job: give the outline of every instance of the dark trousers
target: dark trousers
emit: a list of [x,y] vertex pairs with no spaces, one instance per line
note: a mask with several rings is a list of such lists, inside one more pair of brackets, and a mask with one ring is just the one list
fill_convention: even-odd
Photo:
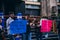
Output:
[[2,36],[0,36],[0,40],[3,40]]
[[38,33],[36,33],[36,39],[39,40],[40,36],[39,38],[40,34]]
[[6,40],[15,40],[15,39],[14,35],[6,35]]
[[41,31],[40,34],[40,40],[43,40],[42,34],[43,35]]
[[60,30],[58,30],[58,36],[59,36],[58,40],[60,40]]
[[36,33],[35,31],[36,35],[36,39],[38,40],[42,40],[42,32],[40,32],[40,29],[36,29]]
[[22,40],[26,40],[26,33],[23,33],[22,36]]
[[41,32],[37,32],[36,35],[36,39],[38,40],[42,40],[42,33]]
[[29,37],[30,33],[26,33],[26,40],[29,40]]

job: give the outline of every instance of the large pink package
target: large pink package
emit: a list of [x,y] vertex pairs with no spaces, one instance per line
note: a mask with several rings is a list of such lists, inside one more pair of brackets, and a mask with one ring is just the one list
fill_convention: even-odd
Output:
[[44,32],[50,32],[52,28],[52,20],[42,20],[42,23],[41,30],[39,31]]

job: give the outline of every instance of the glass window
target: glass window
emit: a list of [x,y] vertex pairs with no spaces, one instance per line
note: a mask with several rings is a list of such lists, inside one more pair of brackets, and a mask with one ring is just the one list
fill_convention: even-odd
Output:
[[60,5],[59,4],[58,9],[60,9]]
[[60,3],[60,0],[59,1]]
[[25,5],[25,8],[36,9],[40,9],[40,6],[34,5]]
[[57,2],[60,2],[60,0],[57,0]]
[[32,9],[26,9],[25,14],[27,14],[35,16],[39,16],[40,14],[40,10]]
[[16,13],[19,12],[23,13],[24,15],[25,11],[25,2],[23,0],[21,3],[17,3],[15,7],[15,11]]
[[41,0],[38,0],[38,2],[41,2]]
[[59,0],[56,1],[59,2]]
[[58,6],[58,16],[60,16],[60,6]]

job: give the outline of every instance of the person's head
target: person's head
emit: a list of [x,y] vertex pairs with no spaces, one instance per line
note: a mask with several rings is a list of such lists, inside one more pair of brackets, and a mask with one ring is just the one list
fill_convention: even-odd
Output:
[[52,20],[52,17],[49,16],[48,19],[51,20]]
[[0,23],[2,23],[2,18],[0,16]]
[[49,18],[46,16],[41,17],[47,19]]
[[9,16],[12,18],[14,18],[14,12],[9,12]]
[[25,19],[29,20],[29,14],[25,14]]
[[28,20],[30,18],[27,16],[25,16],[25,19]]
[[17,15],[17,19],[22,19],[22,13],[18,13]]

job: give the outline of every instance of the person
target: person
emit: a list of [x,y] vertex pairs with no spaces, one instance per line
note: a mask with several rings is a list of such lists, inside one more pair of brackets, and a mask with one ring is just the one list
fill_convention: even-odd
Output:
[[27,23],[26,34],[26,40],[31,40],[31,25],[30,27],[31,20],[29,20],[29,16],[25,16],[26,21],[27,19]]
[[43,17],[40,21],[41,31],[40,29],[41,35],[40,33],[41,37],[40,35],[41,39],[42,40],[42,34],[43,36],[42,32],[43,33],[45,34],[45,38],[48,38],[48,34],[51,30],[52,26],[52,21],[49,17],[49,20],[48,17]]
[[[26,33],[21,33],[16,36],[16,40],[19,40],[20,38],[20,34],[22,36],[22,40],[26,40]],[[18,13],[17,16],[17,20],[24,20],[26,19],[22,17],[22,13]]]
[[58,17],[56,21],[57,23],[58,35],[59,38],[57,39],[60,40],[60,17]]
[[40,34],[40,27],[37,20],[34,22],[35,26],[35,27],[36,39],[39,40],[40,36],[39,38]]
[[14,21],[14,12],[9,12],[9,17],[6,21],[6,23],[7,33],[12,39],[13,40],[15,39],[12,37],[11,36],[13,35],[10,35],[10,30],[9,32],[10,24],[10,23]]
[[5,40],[4,33],[4,32],[2,24],[2,18],[0,16],[0,40]]
[[1,22],[2,24],[2,19],[0,17],[0,39],[2,40],[3,39],[2,36],[2,27]]
[[[43,32],[41,32],[43,28],[42,27],[43,23],[42,25],[42,20],[48,20],[46,16],[43,16],[40,20],[40,40],[43,40],[43,36],[42,38]],[[44,34],[46,35],[46,33]],[[45,37],[46,37],[47,36],[45,36]]]

